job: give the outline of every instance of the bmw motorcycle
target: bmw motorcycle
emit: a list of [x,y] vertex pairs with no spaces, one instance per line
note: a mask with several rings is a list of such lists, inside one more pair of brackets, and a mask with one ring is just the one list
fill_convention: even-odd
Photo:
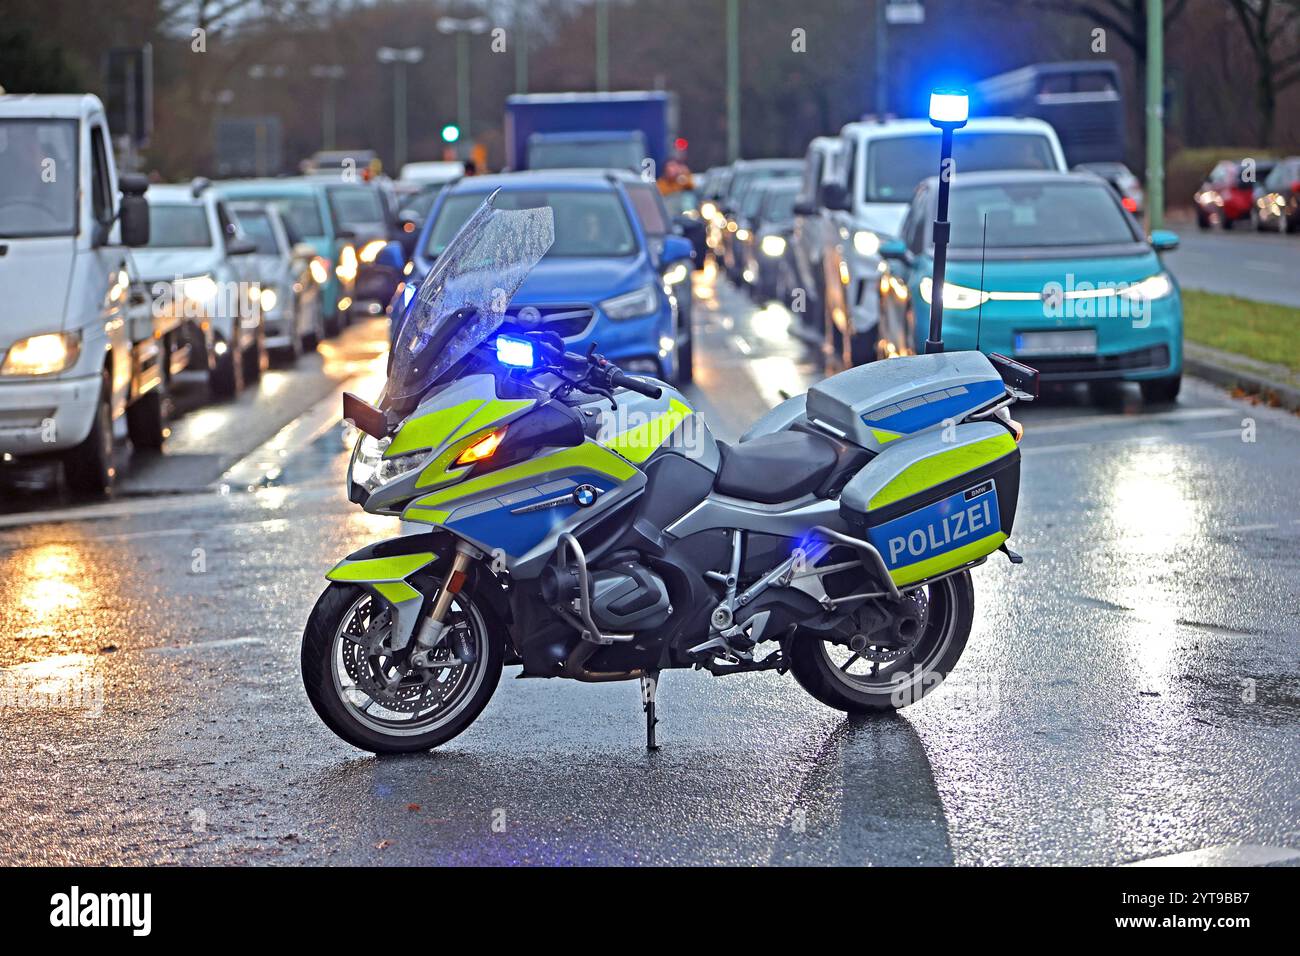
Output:
[[970,570],[999,549],[1018,564],[1008,546],[1018,498],[1021,428],[1008,414],[1010,403],[1036,394],[1036,372],[1002,357],[961,351],[900,358],[843,371],[768,412],[735,445],[718,442],[685,396],[662,382],[627,375],[595,352],[570,354],[556,334],[520,322],[509,301],[554,238],[550,208],[498,208],[496,193],[473,214],[416,290],[407,293],[378,406],[347,394],[343,415],[361,432],[348,471],[349,499],[371,513],[395,516],[428,529],[372,544],[337,562],[306,626],[300,658],[306,691],[318,714],[341,739],[377,754],[426,750],[456,737],[483,712],[506,665],[520,665],[523,677],[605,681],[640,679],[649,747],[655,747],[657,677],[668,668],[698,668],[717,675],[787,670],[819,702],[850,713],[893,710],[913,703],[938,685],[958,661],[972,628],[974,598]]

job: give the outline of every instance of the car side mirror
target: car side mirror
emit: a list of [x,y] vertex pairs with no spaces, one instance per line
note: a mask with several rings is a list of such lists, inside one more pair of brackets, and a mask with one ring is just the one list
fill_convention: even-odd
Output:
[[905,262],[909,261],[911,257],[906,245],[901,239],[891,238],[880,241],[879,254],[881,258],[901,260]]
[[406,266],[406,256],[400,243],[395,241],[389,241],[382,248],[375,258],[375,264],[393,269],[400,273]]
[[843,184],[835,181],[831,181],[822,184],[820,192],[822,205],[828,209],[836,211],[849,211],[849,199],[847,190]]
[[120,231],[122,244],[128,247],[142,247],[148,244],[150,237],[150,224],[149,207],[145,195],[149,185],[147,177],[138,174],[124,174],[119,177],[119,186],[121,193],[119,208]]
[[664,237],[661,255],[661,264],[668,265],[692,258],[693,245],[689,239],[678,235],[668,235]]
[[1149,241],[1155,251],[1160,252],[1170,252],[1178,248],[1179,244],[1179,238],[1177,234],[1168,230],[1155,230],[1150,234]]
[[240,256],[252,254],[257,252],[257,246],[252,240],[240,238],[236,238],[228,241],[226,244],[226,254],[229,256]]

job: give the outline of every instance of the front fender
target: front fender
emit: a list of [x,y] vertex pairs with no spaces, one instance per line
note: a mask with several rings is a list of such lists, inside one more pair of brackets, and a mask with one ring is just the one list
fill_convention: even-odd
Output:
[[453,547],[453,537],[446,533],[431,532],[397,537],[375,542],[354,552],[338,562],[326,575],[331,582],[357,584],[384,598],[394,609],[394,629],[392,645],[395,650],[405,647],[413,634],[423,606],[424,592],[408,583],[411,577],[444,557]]

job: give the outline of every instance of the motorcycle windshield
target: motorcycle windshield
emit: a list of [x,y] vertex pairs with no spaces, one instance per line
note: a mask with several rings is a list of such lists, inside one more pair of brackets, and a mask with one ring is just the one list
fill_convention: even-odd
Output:
[[499,191],[494,191],[467,220],[439,257],[419,286],[394,335],[386,392],[389,399],[400,400],[420,393],[444,377],[449,370],[500,328],[508,303],[532,269],[550,247],[554,237],[553,214],[550,207],[502,209],[494,205]]

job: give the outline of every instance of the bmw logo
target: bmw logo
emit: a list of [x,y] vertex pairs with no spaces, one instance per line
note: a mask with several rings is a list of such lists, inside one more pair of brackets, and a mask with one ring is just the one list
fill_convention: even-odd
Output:
[[581,484],[572,493],[573,500],[579,507],[589,507],[594,504],[601,490],[590,484]]

